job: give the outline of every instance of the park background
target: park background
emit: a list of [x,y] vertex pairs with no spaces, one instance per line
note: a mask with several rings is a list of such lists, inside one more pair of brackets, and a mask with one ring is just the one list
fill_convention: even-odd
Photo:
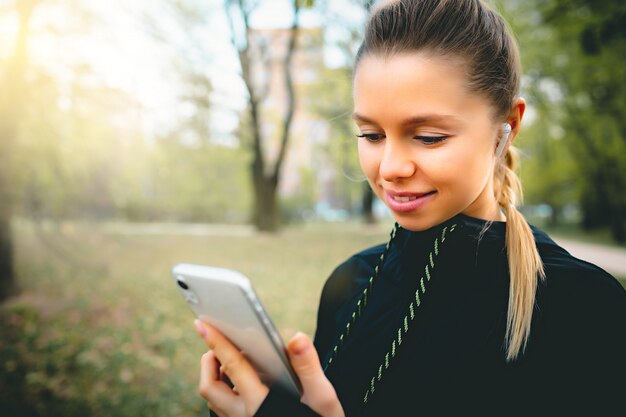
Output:
[[[198,363],[204,347],[193,331],[192,315],[172,284],[169,269],[181,261],[234,267],[251,277],[266,307],[286,340],[298,329],[313,334],[318,297],[325,279],[335,266],[352,253],[385,240],[393,220],[373,197],[358,167],[351,114],[351,66],[367,11],[375,0],[108,0],[0,0],[0,303],[0,416],[176,416],[209,415],[196,390]],[[509,20],[521,47],[524,72],[522,91],[530,106],[516,144],[522,151],[523,211],[531,221],[566,242],[613,254],[613,265],[626,265],[626,70],[626,3],[616,0],[503,0],[490,2]],[[605,266],[621,280],[626,272]]]

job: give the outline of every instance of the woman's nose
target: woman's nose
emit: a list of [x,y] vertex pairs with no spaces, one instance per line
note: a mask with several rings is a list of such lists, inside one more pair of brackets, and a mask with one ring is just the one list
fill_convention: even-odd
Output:
[[415,174],[417,166],[412,157],[408,144],[401,140],[395,140],[388,137],[385,141],[385,147],[379,169],[379,174],[385,181],[392,182],[404,179],[409,178]]

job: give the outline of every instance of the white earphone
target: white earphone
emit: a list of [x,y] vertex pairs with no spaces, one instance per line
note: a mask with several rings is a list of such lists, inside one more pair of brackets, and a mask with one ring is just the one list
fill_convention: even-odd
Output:
[[504,132],[502,138],[501,138],[496,151],[496,158],[499,158],[503,152],[505,147],[508,142],[508,139],[512,129],[511,125],[508,123],[504,123],[503,128],[504,128]]

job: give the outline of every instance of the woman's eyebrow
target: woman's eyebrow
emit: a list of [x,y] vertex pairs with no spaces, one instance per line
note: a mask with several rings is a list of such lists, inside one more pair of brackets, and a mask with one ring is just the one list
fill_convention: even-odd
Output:
[[357,114],[359,113],[354,112],[352,115],[352,119],[356,121],[364,122],[369,123],[376,124],[376,122],[374,120],[362,115]]
[[445,122],[449,123],[452,122],[456,122],[459,120],[454,116],[450,115],[430,114],[432,115],[427,115],[412,117],[405,119],[400,123],[403,125],[415,125],[434,122]]
[[[415,125],[433,122],[457,122],[460,120],[456,117],[451,115],[430,114],[426,115],[412,117],[402,120],[401,124],[409,126],[410,125]],[[366,116],[358,114],[356,112],[352,114],[352,118],[356,121],[377,124],[374,120]]]

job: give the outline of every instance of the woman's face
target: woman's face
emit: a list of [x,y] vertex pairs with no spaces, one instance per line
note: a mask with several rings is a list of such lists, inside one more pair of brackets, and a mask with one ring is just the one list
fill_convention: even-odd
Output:
[[494,197],[492,180],[495,158],[496,140],[502,132],[502,125],[493,120],[492,109],[486,99],[468,91],[462,63],[423,53],[408,53],[385,57],[370,55],[360,60],[354,79],[354,119],[361,135],[358,144],[360,164],[374,192],[391,210],[396,221],[404,228],[416,231],[428,229],[460,213],[474,217],[492,220],[504,220]]

